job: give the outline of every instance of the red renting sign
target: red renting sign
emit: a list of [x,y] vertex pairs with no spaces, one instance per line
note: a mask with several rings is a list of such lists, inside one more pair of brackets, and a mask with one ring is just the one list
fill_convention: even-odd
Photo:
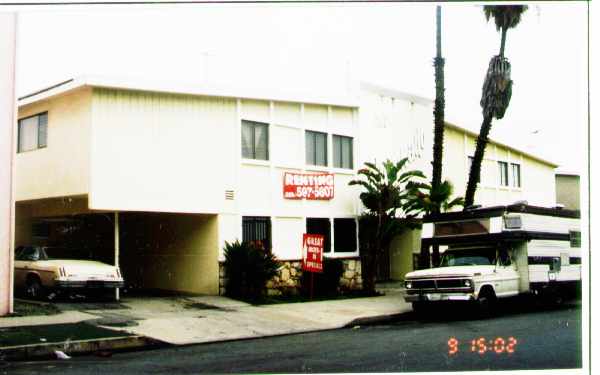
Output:
[[310,272],[323,272],[323,259],[324,237],[323,235],[315,234],[303,234],[303,255],[302,270]]
[[285,172],[284,175],[284,188],[283,190],[284,198],[289,199],[327,200],[334,198],[334,175],[330,173],[312,174],[304,174]]

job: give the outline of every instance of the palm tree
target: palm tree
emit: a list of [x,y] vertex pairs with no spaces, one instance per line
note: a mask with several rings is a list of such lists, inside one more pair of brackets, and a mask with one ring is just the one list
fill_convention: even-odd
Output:
[[528,7],[524,5],[502,5],[500,6],[484,6],[484,13],[487,20],[494,18],[497,30],[501,32],[500,53],[491,59],[482,89],[482,97],[480,103],[483,115],[483,119],[476,145],[476,149],[471,166],[465,196],[465,208],[473,205],[477,182],[480,178],[481,166],[493,118],[499,119],[503,118],[509,104],[512,93],[511,67],[509,61],[504,56],[507,29],[516,27],[519,23],[522,15]]
[[442,212],[448,211],[457,206],[463,206],[465,200],[461,197],[457,197],[451,200],[450,198],[453,194],[454,188],[450,181],[446,180],[436,187],[425,183],[412,181],[408,182],[406,186],[408,193],[408,198],[406,203],[403,207],[406,214],[410,216],[423,212],[426,216]]
[[[440,186],[442,174],[443,150],[445,97],[444,94],[444,65],[445,61],[441,52],[441,6],[436,6],[436,56],[434,60],[435,74],[435,83],[436,93],[434,109],[434,134],[431,189],[436,189]],[[433,265],[437,267],[439,259],[439,245],[434,245],[432,257]],[[422,254],[420,261],[420,268],[425,268],[429,263],[429,254]],[[440,212],[440,206],[432,206],[433,212]]]
[[436,95],[434,109],[434,139],[433,150],[432,173],[432,187],[440,186],[442,173],[443,149],[444,125],[444,111],[445,107],[444,86],[444,59],[441,53],[441,6],[436,6],[436,56],[434,60],[435,74],[435,79]]
[[[407,184],[406,188],[409,194],[409,198],[403,208],[407,216],[411,217],[423,211],[426,216],[442,212],[448,211],[458,206],[464,206],[464,199],[461,197],[450,199],[453,194],[453,186],[447,179],[436,187],[425,183],[412,181]],[[425,247],[421,249],[419,264],[419,268],[429,268],[430,264],[429,253],[429,248]],[[439,266],[440,261],[439,246],[432,246],[431,263],[433,267]]]
[[380,169],[373,163],[366,162],[364,167],[357,172],[363,179],[350,180],[349,185],[361,185],[365,190],[359,196],[367,212],[360,219],[361,226],[359,233],[361,237],[361,252],[363,287],[366,292],[371,293],[375,292],[376,271],[380,255],[384,253],[394,236],[401,232],[402,226],[397,219],[397,211],[403,207],[409,199],[409,193],[406,189],[406,185],[412,178],[426,178],[421,171],[414,170],[402,172],[408,161],[407,157],[396,163],[386,160],[382,165],[384,169]]

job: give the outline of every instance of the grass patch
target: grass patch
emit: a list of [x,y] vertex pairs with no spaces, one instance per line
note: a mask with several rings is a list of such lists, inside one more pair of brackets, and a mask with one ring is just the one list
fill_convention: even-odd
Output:
[[315,295],[312,300],[308,296],[300,295],[289,295],[269,296],[265,296],[259,299],[251,300],[253,299],[240,299],[241,301],[255,305],[263,305],[276,304],[291,303],[314,302],[318,301],[341,300],[357,298],[373,297],[382,296],[384,293],[377,292],[373,294],[362,291],[350,291],[343,294],[338,294],[326,296],[320,295]]
[[0,347],[5,346],[12,346],[32,344],[40,344],[54,342],[66,342],[74,340],[81,340],[105,338],[120,336],[130,336],[130,334],[123,332],[117,332],[81,322],[82,323],[30,326],[3,328],[0,329]]
[[61,312],[57,307],[52,304],[46,303],[38,303],[15,300],[14,303],[14,312],[11,316],[19,317],[28,316],[42,316],[55,315]]

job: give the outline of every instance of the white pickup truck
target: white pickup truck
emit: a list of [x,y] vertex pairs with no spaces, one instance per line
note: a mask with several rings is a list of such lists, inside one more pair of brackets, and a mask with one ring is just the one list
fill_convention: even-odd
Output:
[[432,245],[438,245],[442,253],[440,267],[418,270],[405,275],[406,301],[411,302],[415,311],[421,310],[440,301],[472,301],[477,303],[482,311],[489,311],[491,305],[499,299],[527,293],[544,296],[557,302],[580,293],[581,279],[581,249],[579,212],[557,208],[545,208],[519,204],[507,206],[500,206],[439,214],[425,219],[423,227],[421,250],[428,251]]

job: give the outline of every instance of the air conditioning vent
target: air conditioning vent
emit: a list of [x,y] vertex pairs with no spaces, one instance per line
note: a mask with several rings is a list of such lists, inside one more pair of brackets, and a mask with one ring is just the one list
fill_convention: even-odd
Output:
[[225,199],[228,200],[234,200],[234,191],[232,190],[226,190],[225,193]]

